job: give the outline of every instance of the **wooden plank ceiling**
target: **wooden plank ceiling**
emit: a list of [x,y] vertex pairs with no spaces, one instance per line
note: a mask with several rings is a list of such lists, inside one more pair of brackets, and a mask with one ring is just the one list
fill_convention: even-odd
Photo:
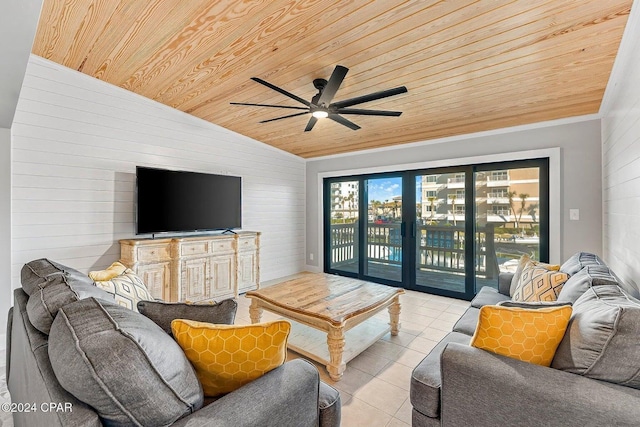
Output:
[[[593,113],[597,114],[633,0],[439,1],[415,0],[297,0],[45,0],[32,53],[305,158],[381,147]],[[303,105],[249,79],[257,76],[309,101],[316,92],[311,81],[316,78],[328,78],[337,63],[350,69],[334,101],[404,85],[408,93],[353,107],[404,111],[401,117],[347,116],[363,128],[356,131],[322,118],[311,132],[303,132],[309,115],[261,124],[257,122],[297,112],[293,110],[229,105],[233,102],[265,103],[292,106]]]

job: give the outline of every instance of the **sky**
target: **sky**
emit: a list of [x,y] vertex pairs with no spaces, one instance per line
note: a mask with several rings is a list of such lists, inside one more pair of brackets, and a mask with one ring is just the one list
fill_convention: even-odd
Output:
[[[402,196],[402,181],[401,177],[392,178],[370,179],[368,181],[368,189],[369,201],[376,200],[383,202],[387,200],[391,201],[394,196]],[[421,177],[416,177],[416,201],[421,202]]]

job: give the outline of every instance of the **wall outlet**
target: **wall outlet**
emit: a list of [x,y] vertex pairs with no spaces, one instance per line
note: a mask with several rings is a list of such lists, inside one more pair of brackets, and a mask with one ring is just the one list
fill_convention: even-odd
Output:
[[573,221],[576,221],[580,219],[579,210],[580,209],[569,209],[569,219]]
[[309,258],[312,262],[314,259],[314,254],[312,253],[309,254]]

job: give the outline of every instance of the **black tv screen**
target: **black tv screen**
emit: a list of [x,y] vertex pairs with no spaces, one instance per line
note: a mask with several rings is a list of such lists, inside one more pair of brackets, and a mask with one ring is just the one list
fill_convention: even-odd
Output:
[[137,166],[136,171],[137,187],[136,230],[137,234],[145,234],[167,232],[177,232],[200,231],[241,228],[241,177],[141,167]]

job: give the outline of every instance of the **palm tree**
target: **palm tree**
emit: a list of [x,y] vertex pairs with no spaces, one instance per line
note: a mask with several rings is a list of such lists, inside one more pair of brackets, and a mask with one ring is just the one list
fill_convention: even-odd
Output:
[[514,191],[509,191],[507,194],[508,200],[510,207],[511,211],[513,212],[513,216],[515,224],[515,228],[518,228],[518,223],[516,210],[514,204],[514,198],[517,193]]
[[537,209],[539,208],[539,204],[535,203],[536,204],[530,204],[527,208],[527,213],[531,216],[533,224],[537,222],[536,215]]
[[529,194],[525,193],[521,193],[517,196],[520,198],[520,207],[518,219],[518,223],[521,223],[521,219],[524,211],[525,209],[526,201],[529,197]]
[[430,203],[430,221],[433,221],[435,214],[435,210],[434,210],[436,198],[435,196],[430,196],[429,195],[428,200]]
[[350,193],[345,199],[348,203],[348,218],[352,218],[352,214],[354,198],[354,194],[352,193]]
[[455,207],[455,201],[456,203],[457,195],[455,194],[451,194],[449,195],[448,196],[451,201],[452,207],[452,209],[451,210],[453,214],[453,218],[454,226],[458,225],[457,224],[456,220]]

